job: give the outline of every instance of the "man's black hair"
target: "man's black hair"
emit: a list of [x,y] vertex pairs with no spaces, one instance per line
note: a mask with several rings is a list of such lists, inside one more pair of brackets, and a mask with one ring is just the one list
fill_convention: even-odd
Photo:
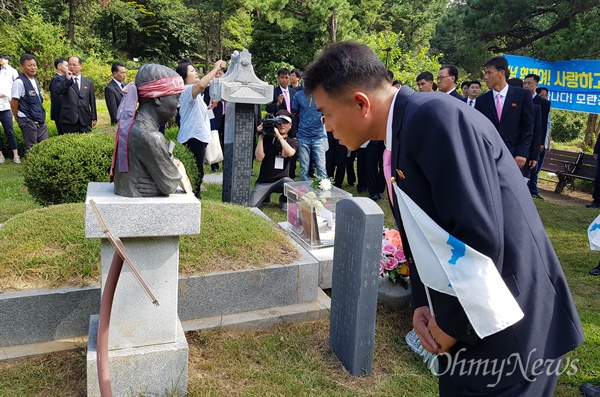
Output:
[[57,68],[59,64],[60,64],[66,61],[69,62],[66,59],[62,58],[57,58],[56,60],[55,58],[54,64],[55,68]]
[[327,93],[342,91],[349,87],[359,87],[365,89],[377,89],[389,84],[387,77],[387,70],[375,53],[366,45],[351,41],[345,41],[328,45],[322,52],[315,61],[310,64],[305,73],[304,81],[305,91],[308,95],[312,94],[317,87],[321,86]]
[[295,74],[299,80],[300,79],[302,78],[302,71],[300,69],[296,68],[294,69],[289,73],[291,74]]
[[111,68],[111,72],[114,73],[119,71],[119,67],[124,67],[126,66],[122,63],[120,62],[116,62],[112,64]]
[[478,80],[473,80],[469,82],[469,87],[474,84],[477,84],[481,89],[481,82]]
[[448,69],[448,73],[450,76],[454,76],[454,80],[455,84],[458,82],[459,74],[458,70],[456,66],[449,64],[447,64],[440,67],[440,71],[444,69]]
[[539,94],[543,91],[547,91],[545,92],[549,93],[549,90],[545,87],[538,86],[536,89],[536,93]]
[[433,81],[434,79],[433,75],[431,72],[425,71],[426,72],[422,72],[417,76],[416,80],[417,82],[420,80]]
[[497,56],[490,58],[484,65],[484,67],[493,67],[497,70],[500,71],[504,70],[505,72],[505,78],[508,80],[510,76],[510,71],[508,67],[508,62],[506,58],[502,56]]
[[471,81],[463,81],[463,83],[461,85],[461,89],[465,87],[465,85],[468,89],[469,85],[470,87]]
[[540,79],[540,76],[532,73],[531,73],[527,75],[526,74],[525,79],[529,78],[533,78],[536,82],[537,83],[539,83]]
[[36,58],[34,55],[30,54],[23,54],[20,58],[20,63],[22,66],[24,62],[30,60],[34,60],[37,62]]
[[289,75],[290,74],[289,69],[285,68],[280,68],[279,70],[278,68],[277,74],[278,78],[280,75],[287,75],[285,74]]
[[513,86],[523,88],[523,80],[522,80],[519,78],[511,78],[507,80],[507,84],[511,86]]

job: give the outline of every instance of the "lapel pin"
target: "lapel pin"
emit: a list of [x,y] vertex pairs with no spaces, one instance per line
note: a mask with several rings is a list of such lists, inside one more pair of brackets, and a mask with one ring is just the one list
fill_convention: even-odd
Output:
[[517,104],[516,103],[512,103],[511,106],[513,107],[517,107]]
[[402,180],[406,178],[402,170],[396,169],[396,172],[399,178]]

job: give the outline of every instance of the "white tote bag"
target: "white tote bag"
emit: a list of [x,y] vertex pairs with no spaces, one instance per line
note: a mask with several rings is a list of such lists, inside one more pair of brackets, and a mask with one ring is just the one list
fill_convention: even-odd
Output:
[[218,130],[212,130],[210,133],[211,141],[206,148],[205,159],[204,163],[207,165],[213,164],[224,160],[222,149],[220,143]]

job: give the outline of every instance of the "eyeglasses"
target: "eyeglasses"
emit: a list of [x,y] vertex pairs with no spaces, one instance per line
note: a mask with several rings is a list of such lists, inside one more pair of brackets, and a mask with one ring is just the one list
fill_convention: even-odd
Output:
[[449,75],[445,75],[447,76],[437,76],[437,81],[439,81],[443,79],[443,78],[452,77]]
[[325,125],[325,116],[321,116],[320,120],[323,125]]

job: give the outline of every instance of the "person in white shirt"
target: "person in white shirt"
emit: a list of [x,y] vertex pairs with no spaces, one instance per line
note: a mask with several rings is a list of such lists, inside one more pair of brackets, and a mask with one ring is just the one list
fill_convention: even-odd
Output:
[[[14,134],[13,119],[10,102],[11,98],[11,91],[13,82],[17,79],[18,73],[14,68],[9,65],[10,58],[8,55],[2,54],[0,57],[0,123],[1,123],[10,148],[12,150],[14,163],[20,163],[20,158],[18,152],[18,145]],[[2,142],[0,139],[0,163],[5,163],[5,158],[2,152],[3,152]]]

